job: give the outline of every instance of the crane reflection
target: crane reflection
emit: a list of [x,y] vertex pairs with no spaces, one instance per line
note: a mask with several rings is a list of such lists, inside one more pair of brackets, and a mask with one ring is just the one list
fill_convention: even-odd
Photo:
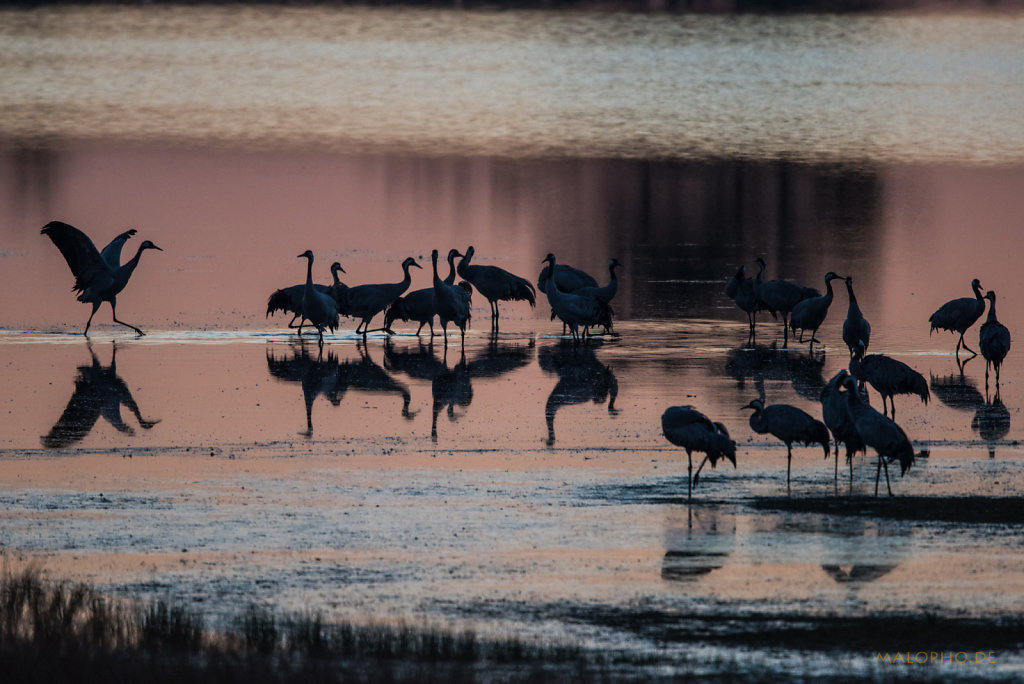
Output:
[[131,436],[135,434],[134,428],[125,423],[121,415],[121,407],[125,406],[132,412],[141,427],[148,430],[161,421],[144,419],[128,387],[116,371],[117,344],[112,344],[111,359],[109,366],[102,366],[89,341],[88,348],[91,358],[91,364],[78,367],[75,379],[75,389],[61,416],[48,433],[40,438],[44,447],[53,449],[67,447],[80,441],[91,432],[101,416],[119,432]]

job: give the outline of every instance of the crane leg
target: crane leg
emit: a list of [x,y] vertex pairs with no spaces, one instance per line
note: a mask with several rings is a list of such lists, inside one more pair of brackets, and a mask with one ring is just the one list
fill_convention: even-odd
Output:
[[887,463],[883,459],[883,464],[885,472],[886,478],[887,488],[889,496],[893,496],[891,489],[889,474]]
[[787,494],[790,488],[791,474],[791,445],[787,445]]
[[116,316],[116,309],[115,304],[113,298],[111,301],[112,313],[113,321],[120,324],[130,328],[136,331],[139,336],[143,336],[144,334],[142,330],[128,323],[119,320]]
[[964,349],[972,354],[972,356],[977,356],[977,352],[976,352],[969,347],[964,340],[962,332],[960,338],[959,347],[960,345]]
[[93,306],[92,311],[86,325],[83,335],[87,336],[92,319],[99,307],[101,303],[94,303]]
[[692,458],[689,452],[688,455],[688,501],[692,498],[693,478],[693,471]]
[[708,461],[708,457],[706,455],[698,467],[693,479],[693,486],[696,487],[699,481],[699,476],[704,464]]
[[882,457],[880,453],[878,457],[878,462],[876,470],[876,478],[875,495],[877,498],[880,477],[882,465]]

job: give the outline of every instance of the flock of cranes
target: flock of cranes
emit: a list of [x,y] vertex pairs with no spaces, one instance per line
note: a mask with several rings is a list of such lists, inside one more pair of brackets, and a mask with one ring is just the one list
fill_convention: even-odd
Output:
[[[753,410],[748,421],[753,432],[773,435],[787,446],[787,483],[789,487],[793,443],[821,445],[827,458],[834,440],[837,474],[839,444],[845,445],[848,463],[856,453],[872,448],[878,455],[875,495],[884,469],[890,496],[888,464],[898,460],[903,474],[916,459],[910,440],[895,420],[895,395],[916,394],[926,405],[931,394],[922,375],[906,364],[881,354],[866,354],[872,328],[857,304],[852,278],[829,271],[824,277],[826,293],[782,279],[766,280],[767,263],[759,257],[756,277],[747,277],[744,265],[726,282],[725,292],[748,317],[750,341],[755,337],[757,313],[782,314],[784,345],[791,330],[799,343],[809,343],[811,352],[834,299],[832,280],[844,280],[849,303],[841,334],[850,354],[849,368],[836,374],[821,391],[822,421],[789,404],[766,404],[763,394],[742,408]],[[575,343],[597,326],[612,329],[610,302],[618,292],[617,259],[609,260],[609,283],[603,286],[583,271],[558,262],[551,252],[543,259],[537,285],[498,266],[472,264],[475,248],[470,245],[464,254],[453,248],[447,254],[448,274],[442,279],[438,270],[439,252],[432,250],[432,286],[408,293],[412,268],[422,268],[412,256],[402,262],[403,279],[399,282],[348,286],[337,275],[346,272],[337,261],[330,267],[333,283],[325,285],[313,283],[314,254],[308,249],[297,257],[307,259],[305,283],[275,290],[268,299],[267,316],[279,311],[293,315],[287,326],[299,330],[307,323],[316,329],[322,354],[324,330],[335,331],[342,315],[358,319],[357,335],[379,330],[392,334],[391,325],[398,319],[419,322],[417,334],[438,317],[446,347],[449,323],[459,329],[463,348],[474,288],[489,302],[492,331],[498,328],[500,301],[524,301],[535,307],[537,288],[546,294],[553,318],[559,318]],[[102,302],[110,302],[114,321],[144,335],[140,329],[116,318],[116,296],[125,288],[145,249],[161,249],[148,240],[143,242],[132,259],[121,265],[121,248],[136,232],[133,228],[118,235],[101,252],[83,232],[68,224],[53,220],[40,231],[54,242],[73,273],[79,301],[93,305],[84,335]],[[978,278],[970,283],[974,296],[947,301],[929,317],[931,330],[946,330],[960,335],[954,352],[959,360],[960,348],[977,355],[964,341],[965,332],[980,319],[989,301],[988,316],[980,331],[979,347],[986,361],[986,388],[990,369],[995,369],[997,394],[1000,368],[1010,348],[1010,333],[996,318],[996,294],[990,290],[983,295]],[[722,457],[736,465],[735,445],[723,423],[712,421],[692,406],[672,406],[662,416],[662,432],[670,442],[687,450],[689,497],[705,463],[714,467]],[[882,398],[883,413],[868,404],[865,385],[870,385]],[[692,456],[694,450],[706,454],[694,474]],[[384,311],[384,326],[370,330],[369,323]]]
[[[789,487],[793,444],[820,445],[828,458],[832,440],[835,444],[835,469],[838,476],[839,444],[844,444],[852,475],[852,457],[870,447],[878,454],[874,494],[878,494],[881,472],[885,471],[888,493],[892,495],[887,465],[898,460],[903,475],[915,461],[913,446],[903,429],[895,421],[895,395],[916,395],[927,405],[931,395],[924,376],[903,362],[881,354],[866,354],[872,328],[860,309],[853,291],[852,278],[830,271],[824,275],[826,293],[785,280],[765,280],[766,262],[758,257],[759,272],[755,278],[746,278],[744,265],[726,283],[725,292],[748,317],[750,342],[755,334],[757,313],[763,311],[783,316],[784,338],[788,342],[788,333],[800,331],[798,343],[808,342],[811,351],[834,298],[832,280],[845,280],[849,303],[841,335],[850,352],[849,368],[841,370],[820,391],[822,421],[802,409],[788,404],[766,405],[763,394],[742,408],[752,410],[748,424],[757,434],[771,434],[787,446],[787,488]],[[979,333],[979,347],[986,361],[986,390],[991,367],[995,369],[997,398],[1000,367],[1010,348],[1010,331],[996,318],[996,294],[990,290],[983,296],[978,278],[970,283],[975,296],[949,300],[929,317],[931,330],[946,330],[960,335],[955,350],[958,361],[960,348],[977,355],[964,341],[964,335],[981,317],[989,300],[989,314]],[[672,406],[662,416],[663,433],[670,442],[686,449],[689,462],[689,496],[700,474],[693,475],[692,451],[704,452],[712,467],[723,455],[735,464],[735,448],[723,423],[714,422],[691,406]],[[867,400],[866,384],[880,395],[884,412],[878,412]],[[811,339],[803,340],[808,331]]]

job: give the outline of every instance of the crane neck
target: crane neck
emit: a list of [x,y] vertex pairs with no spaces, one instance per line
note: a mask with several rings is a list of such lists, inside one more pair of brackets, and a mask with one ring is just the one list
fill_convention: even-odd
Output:
[[995,297],[989,300],[989,309],[987,318],[987,322],[998,322],[996,314],[996,304]]
[[432,256],[433,280],[433,284],[436,289],[437,287],[444,282],[439,278],[438,269],[438,256],[435,252]]
[[619,266],[618,262],[609,264],[609,269],[610,279],[613,281],[617,280],[617,275],[615,269]]
[[832,278],[825,280],[826,288],[826,297],[829,302],[831,302],[834,296],[832,284]]
[[982,294],[980,283],[976,282],[972,282],[972,288],[974,292],[976,298],[984,304],[984,298]]
[[456,274],[455,257],[455,253],[449,253],[447,259],[449,267],[449,272],[447,276],[444,280],[444,283],[450,285],[454,285]]
[[462,257],[458,265],[457,270],[458,273],[461,277],[466,278],[466,270],[471,264],[471,260],[475,251],[470,247]]
[[312,273],[313,257],[309,256],[307,259],[307,270],[306,289],[312,289],[313,285],[312,277]]

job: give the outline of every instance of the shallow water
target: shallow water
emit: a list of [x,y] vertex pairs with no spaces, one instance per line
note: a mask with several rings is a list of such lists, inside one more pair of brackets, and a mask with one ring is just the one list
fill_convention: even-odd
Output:
[[[0,292],[0,365],[0,548],[12,563],[38,561],[55,578],[86,579],[119,594],[178,597],[218,614],[253,601],[291,609],[323,609],[330,618],[414,620],[655,655],[673,672],[709,672],[736,661],[743,672],[828,673],[909,674],[874,664],[878,643],[828,649],[728,637],[821,619],[978,618],[994,625],[1024,610],[1020,515],[1012,507],[1024,484],[1019,354],[1010,351],[996,398],[980,357],[958,367],[948,333],[929,334],[928,317],[944,300],[969,295],[972,277],[998,293],[999,318],[1014,332],[1024,308],[1017,296],[1024,172],[1019,79],[1009,69],[1024,57],[1017,15],[718,16],[360,10],[90,8],[3,12],[0,75],[10,96],[0,120]],[[543,302],[502,304],[501,334],[489,337],[486,304],[477,294],[465,351],[409,336],[356,338],[350,320],[318,350],[263,313],[271,290],[302,281],[301,250],[313,249],[318,282],[338,259],[350,284],[399,280],[401,258],[471,245],[479,259],[535,280],[547,251],[605,280],[610,256],[622,262],[614,335],[574,350]],[[840,334],[848,294],[840,287],[814,353],[782,337],[781,324],[763,315],[751,346],[744,316],[722,292],[727,277],[761,255],[770,274],[817,286],[828,269],[853,277],[857,299],[873,327],[870,351],[896,356],[927,377],[932,399],[897,398],[897,418],[924,457],[893,483],[894,507],[873,515],[875,460],[858,456],[851,473],[815,448],[795,448],[791,493],[786,495],[784,445],[750,430],[743,406],[760,393],[819,415],[818,392],[849,358]],[[165,251],[148,252],[117,304],[119,317],[147,330],[140,339],[112,325],[106,305],[97,315],[90,344],[80,334],[89,312],[67,291],[73,281],[58,251],[37,231],[59,217],[104,242],[130,225]],[[737,465],[704,472],[692,504],[686,505],[686,454],[664,441],[659,415],[674,404],[691,404],[727,425],[738,446]],[[1024,666],[1020,651],[1006,647],[994,667],[929,669],[938,676],[1014,677]],[[995,512],[969,523],[958,513],[965,500]],[[958,650],[964,644],[911,642],[914,648]],[[414,271],[413,288],[429,286],[429,272]]]

